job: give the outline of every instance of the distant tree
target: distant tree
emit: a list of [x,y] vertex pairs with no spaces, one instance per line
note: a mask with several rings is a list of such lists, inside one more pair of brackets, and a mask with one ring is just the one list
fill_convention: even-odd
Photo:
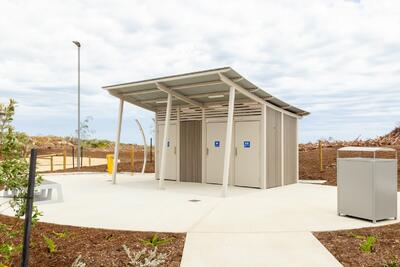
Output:
[[[90,124],[93,120],[93,117],[91,116],[87,116],[80,124],[80,137],[83,141],[84,140],[90,139],[95,132],[96,131],[90,128]],[[76,139],[78,134],[78,129],[76,129],[75,132],[75,138],[73,139]]]

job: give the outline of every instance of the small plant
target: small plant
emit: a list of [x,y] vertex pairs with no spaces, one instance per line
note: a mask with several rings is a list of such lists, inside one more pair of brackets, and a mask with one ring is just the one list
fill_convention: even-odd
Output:
[[362,252],[367,252],[369,253],[373,251],[374,250],[374,246],[376,242],[376,237],[372,236],[367,236],[362,242],[361,241],[360,248]]
[[172,240],[172,238],[168,239],[161,238],[157,235],[159,234],[155,234],[149,239],[140,239],[141,243],[146,246],[156,247],[162,245],[170,243]]
[[62,232],[57,232],[53,231],[52,234],[56,236],[58,238],[66,238],[71,234],[66,230]]
[[167,254],[163,253],[158,253],[157,251],[157,247],[153,247],[155,248],[151,250],[144,248],[142,250],[135,252],[131,252],[129,248],[125,245],[122,246],[129,259],[129,263],[128,264],[133,266],[140,267],[154,267],[158,266],[163,263],[164,263],[167,257]]
[[383,265],[385,267],[399,267],[399,265],[398,261],[396,257],[393,257],[393,258],[387,261],[385,259],[385,261]]
[[71,267],[86,267],[86,265],[81,259],[81,255],[79,255],[72,264]]
[[361,240],[360,246],[360,250],[363,252],[371,253],[374,249],[375,244],[377,240],[378,239],[374,236],[369,236],[357,235],[353,233],[350,234],[350,235],[355,238]]
[[53,240],[45,235],[43,235],[43,238],[47,246],[48,250],[48,252],[52,254],[56,252],[57,252],[57,246]]

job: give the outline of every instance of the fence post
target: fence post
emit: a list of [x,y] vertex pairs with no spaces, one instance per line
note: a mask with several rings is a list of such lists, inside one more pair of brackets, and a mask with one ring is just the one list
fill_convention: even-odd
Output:
[[53,156],[50,157],[50,158],[51,171],[52,173],[54,169],[53,168]]
[[89,163],[89,167],[91,167],[91,156],[88,156]]
[[320,168],[320,172],[324,171],[323,164],[323,155],[322,142],[323,141],[319,140],[319,154]]
[[134,159],[135,149],[135,145],[132,146],[131,155],[131,164],[132,176],[134,173]]
[[72,147],[72,167],[75,168],[75,151],[73,150],[75,150],[73,145]]
[[37,151],[36,149],[31,149],[30,160],[29,174],[28,187],[26,203],[25,219],[24,232],[23,248],[22,259],[22,267],[28,267],[29,263],[29,243],[31,230],[32,218],[33,201],[36,171]]
[[81,153],[80,157],[81,163],[80,165],[82,168],[83,164],[83,147],[81,147]]
[[67,153],[66,146],[64,146],[63,157],[63,169],[65,172],[66,168],[66,155]]
[[150,162],[152,162],[152,138],[150,138]]

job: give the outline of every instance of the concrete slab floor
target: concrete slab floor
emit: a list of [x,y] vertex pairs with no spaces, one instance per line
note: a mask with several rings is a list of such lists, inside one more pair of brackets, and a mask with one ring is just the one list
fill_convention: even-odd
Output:
[[[147,231],[188,232],[182,265],[189,266],[337,266],[337,262],[311,234],[312,231],[321,231],[367,227],[399,222],[400,221],[388,220],[374,224],[370,222],[353,218],[336,216],[336,187],[323,185],[307,184],[298,184],[265,190],[237,187],[229,187],[229,197],[221,198],[221,185],[186,183],[167,181],[165,190],[159,190],[153,174],[119,174],[116,185],[111,184],[110,176],[105,173],[77,173],[44,175],[46,179],[62,184],[65,202],[41,205],[38,201],[39,208],[44,214],[41,221],[63,224],[92,227]],[[13,214],[8,209],[5,214]],[[189,200],[201,200],[196,203]],[[398,207],[400,210],[400,195]]]

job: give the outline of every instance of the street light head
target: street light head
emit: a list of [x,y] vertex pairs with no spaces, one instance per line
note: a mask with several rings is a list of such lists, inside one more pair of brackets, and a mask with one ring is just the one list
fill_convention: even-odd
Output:
[[73,41],[73,42],[77,47],[81,47],[81,44],[77,41]]

